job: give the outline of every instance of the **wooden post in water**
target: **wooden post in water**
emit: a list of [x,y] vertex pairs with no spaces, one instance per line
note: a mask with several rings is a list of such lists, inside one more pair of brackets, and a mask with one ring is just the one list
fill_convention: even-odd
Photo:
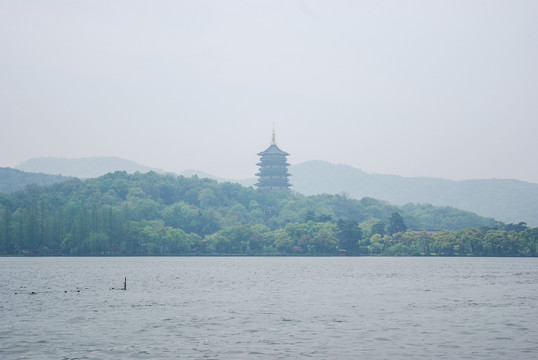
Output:
[[124,285],[123,290],[126,291],[126,276],[124,279]]

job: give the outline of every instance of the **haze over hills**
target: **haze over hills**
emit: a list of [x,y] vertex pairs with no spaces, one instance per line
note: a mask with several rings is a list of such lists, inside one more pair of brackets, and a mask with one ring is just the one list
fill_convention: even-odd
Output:
[[207,178],[221,182],[229,181],[232,182],[236,182],[235,180],[231,180],[219,177],[213,175],[199,170],[193,169],[186,169],[178,174],[185,177],[189,177],[196,176],[200,178]]
[[28,185],[33,184],[43,186],[51,185],[52,184],[69,180],[73,178],[59,175],[55,175],[40,173],[32,173],[10,168],[0,167],[0,192],[9,193],[24,189]]
[[[482,216],[489,217],[508,223],[526,222],[529,226],[538,226],[538,184],[508,179],[490,179],[455,181],[443,179],[423,177],[408,178],[395,175],[379,174],[369,174],[359,169],[350,166],[313,160],[290,166],[292,189],[305,195],[347,193],[354,198],[372,197],[397,205],[409,203],[426,203],[438,206],[449,206],[476,213]],[[101,176],[106,173],[121,170],[131,173],[138,171],[143,173],[154,169],[124,159],[107,157],[75,159],[42,158],[29,160],[21,164],[18,168],[28,171],[34,171],[51,174],[61,174],[84,178]],[[252,186],[256,182],[255,178],[236,180],[225,179],[197,170],[187,170],[179,174],[188,177],[194,175],[211,178],[220,181],[229,181],[238,183],[244,186]]]
[[118,171],[126,171],[127,173],[155,171],[159,173],[165,173],[165,171],[138,164],[136,162],[115,157],[100,157],[78,158],[74,159],[51,157],[42,157],[30,159],[21,163],[17,168],[26,172],[30,172],[77,177],[82,179],[99,177],[107,173]]
[[[47,157],[40,157],[27,160],[18,165],[16,169],[29,173],[34,173],[76,177],[81,179],[94,178],[117,171],[125,171],[128,173],[133,173],[137,172],[144,173],[151,171],[159,173],[171,173],[164,170],[142,165],[136,162],[116,157],[67,158]],[[229,181],[239,183],[245,186],[249,186],[254,185],[256,179],[232,180],[216,176],[200,170],[194,169],[187,169],[178,174],[186,177],[197,176],[201,178],[209,178],[220,182]],[[61,182],[61,177],[57,179]]]
[[407,203],[426,203],[438,206],[450,206],[473,212],[486,217],[493,217],[498,220],[509,223],[517,223],[523,221],[532,226],[538,226],[538,184],[508,179],[487,179],[456,181],[424,177],[408,178],[395,175],[377,174],[369,174],[361,170],[345,165],[337,165],[322,161],[309,161],[289,167],[292,177],[293,189],[306,195],[325,193],[335,193],[346,192],[355,198],[370,197],[387,201],[392,204],[401,205]]
[[[392,204],[401,205],[408,203],[423,204],[431,204],[437,206],[449,206],[472,212],[485,217],[491,217],[507,223],[514,223],[525,222],[530,226],[538,226],[538,184],[510,179],[484,179],[457,181],[443,179],[424,177],[409,178],[395,175],[383,174],[369,174],[359,169],[346,165],[329,163],[324,161],[313,160],[290,166],[292,189],[305,195],[348,193],[351,197],[358,199],[369,197],[386,201]],[[235,181],[244,186],[252,186],[257,180],[252,178]],[[201,172],[191,171],[191,174],[197,174],[201,177]]]

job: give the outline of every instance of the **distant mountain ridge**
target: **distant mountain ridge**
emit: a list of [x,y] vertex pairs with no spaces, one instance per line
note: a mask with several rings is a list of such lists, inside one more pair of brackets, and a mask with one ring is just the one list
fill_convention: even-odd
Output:
[[[538,184],[512,179],[486,179],[455,181],[445,179],[425,177],[415,177],[411,178],[386,174],[370,174],[348,165],[338,164],[315,160],[305,162],[290,166],[292,190],[307,195],[347,193],[354,198],[359,199],[367,197],[383,200],[396,205],[403,205],[408,203],[423,204],[431,204],[437,206],[448,206],[472,212],[485,217],[491,217],[507,223],[514,223],[525,222],[530,226],[538,226]],[[200,177],[207,177],[220,181],[236,182],[244,186],[253,186],[257,179],[253,178],[238,180],[222,179],[197,170],[190,170],[181,175],[189,176],[196,175]]]
[[306,195],[325,193],[338,193],[345,192],[355,198],[370,197],[386,201],[396,205],[402,205],[408,203],[426,203],[438,206],[449,206],[464,210],[473,212],[486,217],[492,217],[503,222],[516,223],[523,221],[532,226],[538,226],[538,184],[508,179],[490,179],[455,181],[443,179],[424,177],[407,178],[395,175],[375,174],[370,174],[347,165],[337,165],[322,161],[308,161],[290,167],[292,189]]
[[189,169],[178,173],[182,176],[189,177],[196,176],[200,178],[208,178],[220,182],[230,182],[239,184],[246,187],[254,186],[256,182],[256,178],[238,179],[229,179],[218,177],[200,170],[194,169]]
[[73,178],[59,175],[54,175],[39,173],[32,173],[10,168],[6,168],[0,167],[0,193],[10,193],[24,189],[28,185],[33,184],[43,186],[51,185],[52,184],[69,180]]
[[199,170],[193,169],[186,169],[178,174],[185,177],[189,177],[196,176],[200,178],[207,178],[220,182],[232,181],[227,179],[218,177],[208,173]]
[[[507,223],[517,223],[524,221],[530,226],[538,226],[538,184],[508,179],[490,179],[455,181],[437,178],[421,177],[409,178],[395,175],[379,174],[369,174],[359,169],[346,165],[329,163],[324,161],[313,160],[290,166],[292,190],[306,195],[347,193],[354,198],[370,197],[386,201],[392,204],[401,205],[408,203],[425,203],[437,206],[449,206],[475,213],[485,217],[491,217]],[[129,173],[154,171],[164,173],[164,171],[141,165],[131,161],[113,157],[95,157],[97,158],[73,159],[43,158],[27,160],[20,165],[19,169],[26,171],[67,175],[82,178],[98,177],[107,173],[121,170]],[[228,181],[238,183],[244,186],[252,186],[256,182],[254,178],[238,180],[225,179],[197,170],[187,170],[179,174],[188,177],[192,176],[207,177],[221,182]]]
[[69,158],[42,157],[27,160],[21,163],[17,168],[24,171],[29,172],[50,174],[67,176],[71,176],[83,179],[88,178],[95,178],[111,172],[120,171],[125,171],[129,173],[139,172],[143,173],[151,171],[155,171],[159,173],[165,173],[165,171],[138,164],[136,162],[115,157],[99,157],[79,158],[67,159]]

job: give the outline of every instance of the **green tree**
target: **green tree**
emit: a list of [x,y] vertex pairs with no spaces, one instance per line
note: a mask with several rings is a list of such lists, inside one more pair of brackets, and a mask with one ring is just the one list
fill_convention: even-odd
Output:
[[39,242],[40,234],[40,227],[38,221],[38,217],[36,207],[32,207],[27,210],[26,214],[25,233],[25,249],[29,251],[29,253],[33,254],[37,254],[40,241]]
[[337,243],[338,245],[337,231],[337,227],[334,223],[328,222],[324,222],[321,226],[314,234],[312,238],[312,242],[315,248],[316,254],[332,254],[336,253]]
[[418,234],[416,239],[418,248],[426,255],[430,255],[431,253],[431,245],[433,241],[433,237],[428,232],[424,231],[423,231]]
[[277,229],[279,230],[274,231],[275,241],[274,243],[277,250],[283,253],[289,253],[294,244],[294,243],[286,230],[282,229]]
[[453,255],[460,252],[462,245],[461,241],[456,235],[454,231],[447,230],[443,230],[443,231],[436,233],[433,237],[438,254],[443,255]]
[[356,220],[339,219],[337,223],[337,232],[338,244],[341,249],[346,249],[350,254],[354,253],[358,250],[359,246],[359,242],[362,238],[362,231],[358,224]]
[[389,220],[389,226],[387,230],[389,234],[393,235],[400,232],[404,233],[407,229],[407,227],[402,216],[397,212],[394,212],[391,216]]
[[384,254],[386,248],[390,247],[392,244],[392,237],[388,236],[383,236],[379,234],[375,234],[371,236],[370,241],[370,245],[368,245],[368,248],[369,254],[376,255]]
[[12,214],[8,204],[4,204],[6,205],[1,209],[0,224],[0,252],[10,254],[14,254],[14,245],[12,242]]
[[461,241],[467,253],[473,255],[484,255],[483,245],[482,247],[483,242],[483,238],[485,234],[485,230],[476,228],[468,228],[457,232],[457,235]]
[[109,242],[109,238],[107,234],[102,232],[91,232],[88,237],[89,249],[89,254],[96,255],[105,255],[109,253],[110,247]]
[[372,226],[371,233],[372,235],[376,234],[383,235],[385,234],[385,225],[382,221],[378,221]]
[[249,250],[256,253],[260,253],[263,252],[263,249],[274,244],[274,239],[266,235],[270,232],[268,227],[262,224],[258,224],[250,227],[251,231],[249,239]]
[[484,241],[488,243],[491,252],[489,255],[503,256],[511,254],[509,250],[511,246],[508,239],[506,231],[501,230],[488,230],[484,237]]
[[201,208],[207,208],[216,204],[217,200],[217,199],[214,193],[211,189],[206,188],[206,189],[201,190],[198,194],[198,201]]
[[194,245],[191,238],[181,229],[175,229],[167,226],[167,232],[165,238],[167,242],[166,247],[166,252],[172,254],[187,254],[191,252]]
[[537,251],[538,239],[538,228],[528,228],[523,231],[519,233],[521,238],[522,247],[520,251],[521,255],[534,256],[538,255]]

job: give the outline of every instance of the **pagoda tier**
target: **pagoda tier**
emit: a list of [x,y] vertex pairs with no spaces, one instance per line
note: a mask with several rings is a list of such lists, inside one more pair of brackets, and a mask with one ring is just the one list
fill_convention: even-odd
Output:
[[286,158],[289,154],[287,152],[283,151],[276,146],[274,131],[273,132],[273,139],[272,144],[264,151],[257,154],[260,156],[260,162],[256,164],[260,167],[259,172],[255,175],[259,177],[258,182],[254,185],[261,189],[288,189],[291,185],[288,179],[290,175],[287,168],[290,164],[288,163]]

